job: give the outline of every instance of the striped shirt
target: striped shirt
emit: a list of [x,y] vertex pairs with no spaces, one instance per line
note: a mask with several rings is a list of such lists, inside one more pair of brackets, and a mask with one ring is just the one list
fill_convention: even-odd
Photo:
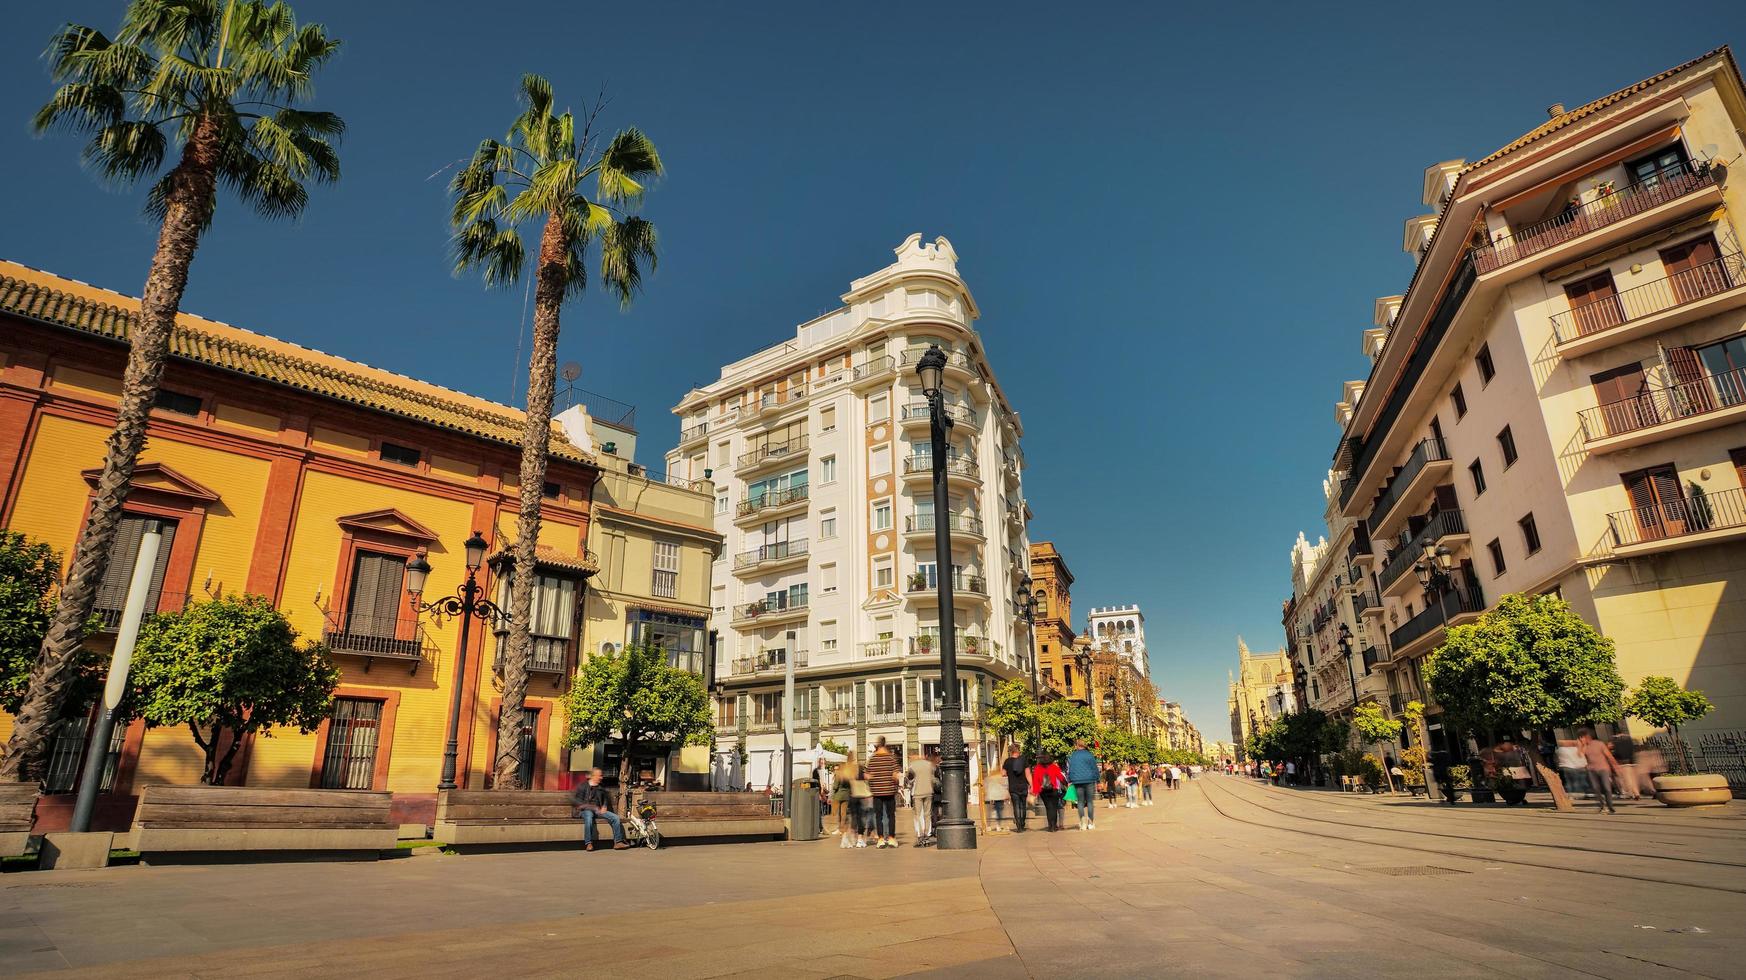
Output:
[[888,752],[875,754],[866,762],[864,774],[874,796],[894,796],[898,790],[898,780],[899,764],[894,754]]

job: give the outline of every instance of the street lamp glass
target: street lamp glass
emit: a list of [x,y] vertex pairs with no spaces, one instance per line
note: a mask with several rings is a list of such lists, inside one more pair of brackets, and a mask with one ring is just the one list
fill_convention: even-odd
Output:
[[921,382],[924,393],[930,399],[940,392],[943,369],[946,362],[946,356],[937,345],[932,345],[920,358],[917,365],[917,374]]
[[406,588],[409,594],[413,597],[413,601],[417,601],[417,597],[422,594],[431,566],[426,559],[423,553],[419,553],[407,562],[406,569]]
[[479,531],[475,531],[471,537],[464,542],[467,569],[476,571],[482,564],[486,550],[487,544]]
[[1429,587],[1431,575],[1431,570],[1428,563],[1422,561],[1414,564],[1414,571],[1422,587]]

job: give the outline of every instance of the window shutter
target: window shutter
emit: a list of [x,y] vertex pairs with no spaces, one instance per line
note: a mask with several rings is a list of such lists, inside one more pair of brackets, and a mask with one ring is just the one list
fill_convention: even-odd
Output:
[[1651,423],[1653,406],[1641,403],[1646,393],[1645,374],[1639,362],[1590,376],[1606,432],[1595,435],[1608,435],[1635,430]]
[[1689,347],[1674,347],[1667,350],[1668,360],[1677,386],[1674,407],[1682,416],[1710,411],[1714,407],[1705,374],[1695,350]]
[[1707,236],[1700,239],[1682,244],[1661,252],[1661,258],[1669,275],[1669,281],[1677,303],[1687,303],[1729,287],[1724,273],[1715,263],[1719,253],[1714,238]]
[[1666,527],[1666,533],[1672,535],[1686,533],[1686,508],[1677,473],[1671,466],[1660,466],[1649,471],[1659,512]]
[[1624,320],[1623,312],[1616,297],[1615,285],[1610,273],[1603,273],[1579,282],[1568,284],[1565,288],[1578,333],[1585,335],[1617,325]]
[[98,592],[96,607],[101,609],[118,610],[123,609],[127,590],[143,534],[144,524],[142,520],[132,517],[123,517],[116,533],[110,559]]
[[360,551],[357,557],[348,622],[348,631],[357,635],[391,638],[395,637],[397,613],[402,591],[404,565],[391,556]]
[[1623,479],[1632,504],[1634,516],[1640,536],[1644,540],[1658,539],[1665,536],[1659,510],[1656,506],[1654,484],[1649,470],[1642,470],[1624,475]]

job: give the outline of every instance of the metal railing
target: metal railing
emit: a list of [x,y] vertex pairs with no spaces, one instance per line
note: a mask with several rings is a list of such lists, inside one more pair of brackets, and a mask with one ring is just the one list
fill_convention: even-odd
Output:
[[1462,613],[1475,613],[1484,611],[1484,604],[1475,590],[1464,591],[1453,589],[1441,596],[1441,611],[1438,604],[1432,604],[1388,634],[1390,648],[1396,651],[1441,627],[1446,619]]
[[[530,638],[532,646],[528,669],[535,672],[554,673],[563,673],[567,665],[568,637],[534,635]],[[494,659],[494,671],[501,672],[508,643],[508,630],[496,630],[497,641]]]
[[[955,592],[970,593],[980,595],[989,595],[985,577],[961,573],[951,574],[952,586]],[[927,594],[936,590],[936,580],[918,572],[910,576],[905,582],[905,593],[910,594]]]
[[803,434],[777,443],[766,443],[738,456],[736,462],[738,468],[748,468],[786,456],[803,454],[808,448],[808,437]]
[[851,376],[852,382],[857,382],[875,377],[893,370],[896,364],[895,358],[887,355],[874,358],[853,366]]
[[[948,515],[947,524],[948,531],[969,533],[979,535],[984,534],[983,525],[980,519],[972,515]],[[934,514],[919,514],[905,518],[905,532],[923,532],[935,530]]]
[[[1002,650],[1001,643],[979,634],[959,630],[954,632],[956,650],[960,655],[973,656],[999,656]],[[909,642],[910,654],[927,656],[938,653],[940,642],[940,635],[937,629],[922,629]]]
[[764,562],[784,560],[793,557],[805,556],[808,552],[808,541],[804,540],[784,542],[765,545],[753,550],[737,554],[735,558],[735,568],[742,568],[759,564]]
[[821,725],[837,727],[854,725],[856,710],[851,708],[830,708],[822,709],[818,715]]
[[[946,357],[946,366],[956,368],[972,374],[977,374],[975,364],[965,352],[956,350],[945,351]],[[919,363],[920,358],[926,353],[926,349],[911,349],[904,352],[900,363],[906,367]]]
[[808,664],[808,651],[788,651],[780,649],[771,649],[753,655],[738,657],[732,662],[732,673],[736,676],[743,676],[769,672],[785,671],[789,658],[792,657],[795,668],[805,668]]
[[424,635],[421,622],[412,617],[341,615],[337,612],[328,614],[323,642],[335,653],[408,660],[423,660]]
[[682,428],[679,437],[680,444],[686,443],[705,436],[709,430],[709,421],[702,421],[693,425]]
[[1389,657],[1375,646],[1368,646],[1362,652],[1362,660],[1366,673],[1378,666],[1388,662]]
[[1430,463],[1447,461],[1451,458],[1442,440],[1435,437],[1429,437],[1418,443],[1397,472],[1392,476],[1371,510],[1368,524],[1373,529],[1379,527],[1420,472]]
[[1660,750],[1673,773],[1701,772],[1722,775],[1728,783],[1736,798],[1746,796],[1746,730],[1723,730],[1701,733],[1695,739],[1689,734],[1681,739],[1685,750],[1683,758],[1675,742],[1666,734],[1654,735],[1645,740],[1645,746]]
[[[944,415],[955,422],[971,426],[976,426],[976,416],[972,410],[958,405],[947,404],[942,406]],[[902,421],[927,420],[930,416],[929,405],[925,402],[907,403],[901,407],[901,417]]]
[[1746,491],[1739,488],[1681,496],[1610,514],[1608,520],[1616,547],[1725,529],[1746,527]]
[[1578,411],[1585,443],[1746,404],[1746,367],[1714,375],[1705,375],[1668,386],[1647,388],[1636,396]]
[[[948,454],[945,463],[945,471],[951,475],[975,477],[979,474],[978,465],[975,459],[966,455]],[[910,475],[934,472],[934,457],[930,454],[917,454],[904,458],[904,475]]]
[[1398,548],[1383,566],[1378,576],[1382,588],[1386,590],[1396,582],[1405,571],[1410,570],[1423,554],[1419,542],[1426,540],[1435,542],[1448,535],[1468,533],[1463,513],[1458,508],[1442,511],[1430,518],[1418,534]]
[[1357,592],[1353,595],[1352,602],[1354,615],[1361,615],[1365,610],[1382,607],[1380,597],[1375,593],[1365,589]]
[[1708,161],[1671,165],[1647,177],[1580,206],[1573,202],[1556,216],[1516,229],[1473,251],[1476,271],[1484,274],[1602,228],[1642,213],[1715,183],[1714,174]]
[[737,506],[736,517],[746,517],[770,509],[778,508],[809,499],[809,485],[803,485],[778,491],[768,491],[758,496],[742,499]]
[[780,615],[807,611],[809,607],[809,596],[805,594],[794,596],[785,595],[774,604],[768,600],[759,600],[736,607],[734,619],[739,620],[748,620],[771,615]]
[[1561,343],[1599,332],[1694,302],[1746,283],[1746,257],[1738,251],[1705,263],[1551,316],[1556,340]]
[[[96,631],[100,633],[115,632],[119,627],[126,598],[127,586],[117,589],[99,589],[92,612],[99,621]],[[145,611],[145,618],[158,614],[184,611],[190,603],[189,595],[181,592],[164,592],[155,590],[148,593]]]
[[759,411],[766,411],[792,404],[804,398],[808,392],[805,384],[798,384],[781,391],[769,392],[759,397]]

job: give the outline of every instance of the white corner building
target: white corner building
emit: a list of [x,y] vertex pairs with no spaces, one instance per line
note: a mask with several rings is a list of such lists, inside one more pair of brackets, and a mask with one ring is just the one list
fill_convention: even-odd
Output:
[[795,675],[795,750],[832,741],[863,753],[882,735],[904,756],[938,745],[941,698],[938,602],[929,414],[916,372],[918,358],[933,344],[947,352],[944,399],[953,422],[945,467],[951,495],[949,523],[961,701],[973,776],[994,760],[998,745],[980,726],[995,682],[1030,676],[1028,642],[1010,597],[1029,566],[1019,418],[998,385],[973,322],[980,315],[945,237],[926,245],[916,233],[897,246],[895,263],[851,283],[841,308],[799,325],[792,337],[723,368],[718,381],[689,392],[674,410],[681,418],[680,443],[666,458],[670,475],[715,482],[715,527],[728,541],[713,578],[711,626],[717,638],[712,687],[718,710],[717,749],[745,751],[754,786],[782,745],[784,673],[791,660]]

